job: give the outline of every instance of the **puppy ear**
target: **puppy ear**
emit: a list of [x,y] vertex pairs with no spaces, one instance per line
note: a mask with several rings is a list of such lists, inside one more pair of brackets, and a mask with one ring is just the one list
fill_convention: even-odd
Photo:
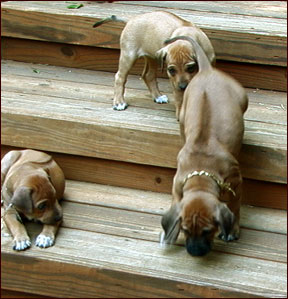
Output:
[[164,64],[166,59],[167,53],[167,46],[162,48],[156,52],[156,57],[158,60],[161,66],[161,72],[163,72]]
[[17,188],[13,195],[12,200],[13,205],[18,209],[25,214],[32,214],[33,209],[32,202],[32,189],[24,186]]
[[176,241],[180,232],[181,224],[181,219],[179,211],[179,206],[178,204],[174,204],[167,213],[163,215],[161,222],[161,224],[165,232],[164,241],[165,243],[172,244]]
[[220,203],[218,206],[218,208],[216,214],[216,222],[218,222],[220,227],[221,233],[222,236],[223,234],[224,240],[227,240],[230,233],[233,227],[234,223],[235,216],[227,206],[225,203]]

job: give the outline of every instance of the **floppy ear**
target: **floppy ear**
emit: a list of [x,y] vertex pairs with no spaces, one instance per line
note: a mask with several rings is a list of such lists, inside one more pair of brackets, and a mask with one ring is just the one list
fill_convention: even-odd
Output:
[[161,66],[161,72],[163,72],[164,64],[166,59],[167,53],[167,46],[166,46],[162,48],[156,52],[156,57]]
[[33,209],[32,202],[32,189],[24,186],[17,188],[13,195],[12,200],[13,205],[19,210],[25,214],[32,214]]
[[235,216],[227,206],[225,203],[220,203],[218,206],[218,208],[216,214],[216,220],[219,224],[221,231],[221,235],[223,235],[225,241],[226,240],[227,240],[230,233],[233,227],[234,223]]
[[175,243],[180,232],[181,224],[181,219],[179,211],[179,206],[178,204],[174,204],[167,213],[163,215],[161,222],[163,228],[165,232],[164,241],[166,243],[171,244]]

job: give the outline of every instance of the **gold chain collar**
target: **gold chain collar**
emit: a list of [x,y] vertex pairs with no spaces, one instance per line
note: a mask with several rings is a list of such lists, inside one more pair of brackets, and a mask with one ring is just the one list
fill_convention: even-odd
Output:
[[235,191],[230,187],[230,183],[226,183],[219,180],[218,180],[216,176],[203,170],[201,171],[194,171],[190,173],[189,172],[185,178],[184,177],[183,183],[183,187],[189,179],[195,176],[204,176],[212,178],[215,181],[219,187],[221,191],[229,191],[235,196],[236,196]]

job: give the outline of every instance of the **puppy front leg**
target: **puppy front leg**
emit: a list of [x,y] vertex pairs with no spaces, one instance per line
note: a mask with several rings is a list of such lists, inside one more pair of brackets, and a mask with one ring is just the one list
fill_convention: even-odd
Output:
[[159,91],[156,79],[157,71],[158,64],[156,60],[146,56],[144,57],[145,61],[145,65],[142,77],[148,88],[151,94],[152,98],[155,102],[160,104],[164,103],[168,103],[168,97],[165,95],[161,95],[160,91]]
[[231,197],[230,202],[229,200],[228,206],[234,215],[235,217],[234,224],[232,229],[229,235],[229,240],[227,241],[231,241],[239,239],[240,233],[240,223],[239,225],[240,219],[240,212],[242,189],[242,184],[240,183],[235,190],[236,196],[230,195]]
[[113,109],[118,111],[125,110],[128,106],[126,102],[125,104],[124,98],[125,86],[127,79],[129,71],[132,67],[134,63],[136,60],[136,56],[129,56],[131,55],[125,53],[125,51],[121,51],[119,62],[119,67],[118,71],[115,76],[114,93],[113,105]]
[[61,223],[61,220],[54,225],[52,225],[44,224],[42,232],[39,234],[35,242],[35,245],[41,248],[46,248],[51,246],[54,245],[55,239],[56,234]]
[[4,221],[7,227],[11,233],[14,239],[13,240],[13,244],[12,248],[15,250],[19,251],[24,250],[30,247],[31,246],[31,242],[26,230],[23,224],[19,222],[16,215],[13,211],[9,211],[4,217]]
[[182,105],[183,99],[183,92],[178,91],[174,90],[173,94],[174,96],[174,100],[176,111],[176,118],[178,122],[180,119],[180,113]]

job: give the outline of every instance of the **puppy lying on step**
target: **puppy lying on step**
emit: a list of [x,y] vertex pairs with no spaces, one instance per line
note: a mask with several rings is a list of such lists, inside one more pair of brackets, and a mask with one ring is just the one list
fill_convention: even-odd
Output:
[[177,170],[173,184],[173,200],[170,210],[162,217],[162,226],[165,232],[162,239],[164,243],[174,243],[181,229],[184,233],[186,240],[186,249],[191,255],[198,256],[205,255],[210,251],[215,234],[220,230],[220,237],[228,242],[239,238],[239,225],[241,190],[242,178],[237,160],[241,147],[244,130],[243,115],[247,108],[248,100],[244,88],[230,76],[212,67],[205,53],[195,40],[187,37],[177,37],[167,41],[171,43],[184,39],[192,44],[196,54],[196,59],[198,63],[199,71],[190,82],[185,91],[183,103],[180,114],[180,128],[185,144],[178,154],[177,163]]
[[126,25],[121,35],[120,42],[121,51],[118,71],[115,76],[115,85],[113,107],[116,110],[122,110],[126,109],[127,105],[124,100],[125,85],[129,71],[135,62],[140,57],[144,57],[145,61],[145,66],[142,76],[151,94],[153,100],[158,103],[167,103],[168,99],[166,95],[161,95],[156,82],[157,64],[157,59],[167,64],[167,72],[172,85],[176,108],[176,116],[178,120],[184,91],[189,82],[197,70],[196,62],[194,59],[194,50],[192,44],[184,40],[178,40],[171,44],[164,46],[164,41],[169,38],[181,35],[192,37],[200,44],[210,61],[214,63],[215,59],[215,55],[214,50],[210,42],[205,33],[192,23],[185,20],[171,13],[162,11],[143,14],[132,18]]
[[10,151],[1,159],[1,191],[5,209],[3,218],[7,226],[14,238],[13,245],[13,250],[24,250],[31,246],[31,241],[22,222],[21,217],[23,215],[30,220],[36,220],[42,222],[44,226],[42,231],[38,236],[36,240],[36,245],[43,248],[54,245],[55,236],[62,219],[62,209],[58,202],[62,197],[64,192],[65,184],[64,174],[52,157],[42,152],[31,150],[24,150],[22,151]]

